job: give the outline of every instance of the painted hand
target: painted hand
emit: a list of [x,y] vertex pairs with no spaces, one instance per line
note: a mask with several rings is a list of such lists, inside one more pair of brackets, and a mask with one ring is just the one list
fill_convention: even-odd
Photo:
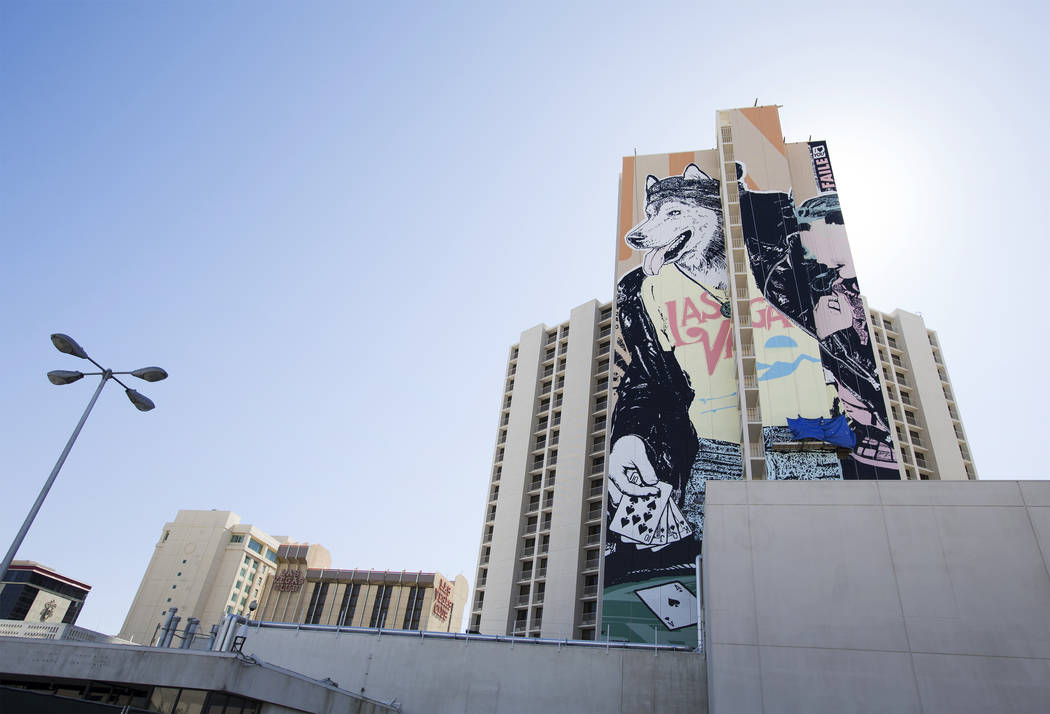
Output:
[[618,504],[624,494],[635,496],[652,496],[658,493],[658,489],[654,486],[658,481],[655,471],[646,454],[644,441],[636,435],[630,434],[619,438],[613,445],[609,457],[609,491],[611,504]]

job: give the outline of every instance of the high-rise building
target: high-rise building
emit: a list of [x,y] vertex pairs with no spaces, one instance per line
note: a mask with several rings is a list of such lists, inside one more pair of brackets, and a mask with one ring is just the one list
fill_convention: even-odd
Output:
[[238,515],[230,511],[206,510],[179,510],[174,521],[165,524],[120,633],[120,637],[142,644],[151,644],[169,609],[175,606],[184,623],[191,617],[199,618],[203,634],[229,613],[248,615],[251,603],[259,600],[267,582],[276,571],[277,550],[286,539],[271,536],[255,526],[241,523]]
[[522,333],[520,342],[511,348],[484,521],[476,583],[468,630],[488,634],[521,634],[556,638],[593,639],[597,623],[606,426],[611,368],[612,307],[591,301],[572,310],[570,320],[556,327],[536,326]]
[[898,309],[888,314],[868,309],[868,317],[879,355],[879,369],[889,412],[894,424],[902,480],[977,480],[977,474],[936,331],[926,328],[922,316]]
[[702,539],[706,481],[716,479],[975,479],[975,472],[936,338],[917,315],[898,311],[889,316],[866,309],[850,253],[826,142],[786,143],[775,106],[718,111],[717,149],[625,158],[620,188],[615,302],[604,306],[592,302],[575,309],[566,325],[528,329],[510,352],[469,628],[487,634],[591,638],[693,645],[696,641],[695,573]]

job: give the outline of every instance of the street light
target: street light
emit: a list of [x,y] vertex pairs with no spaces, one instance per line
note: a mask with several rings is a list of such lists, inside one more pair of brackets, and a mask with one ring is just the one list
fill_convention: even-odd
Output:
[[112,379],[125,388],[125,393],[136,408],[143,412],[152,410],[156,406],[149,398],[130,388],[114,375],[129,374],[145,381],[154,382],[167,378],[167,372],[159,367],[146,367],[126,372],[115,372],[102,366],[88,355],[84,349],[72,338],[65,334],[55,333],[50,336],[53,344],[60,351],[89,361],[102,371],[83,373],[78,371],[56,370],[47,373],[47,377],[52,384],[59,385],[71,384],[86,376],[101,376],[101,380],[71,436],[3,560],[0,564],[0,577],[4,576],[30,528],[72,447],[107,381]]

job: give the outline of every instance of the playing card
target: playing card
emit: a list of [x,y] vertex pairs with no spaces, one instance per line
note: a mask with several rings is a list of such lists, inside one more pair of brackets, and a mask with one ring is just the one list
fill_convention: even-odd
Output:
[[697,605],[697,598],[678,580],[660,585],[634,592],[643,602],[669,630],[676,630],[696,624],[698,620]]
[[655,485],[658,490],[656,495],[648,497],[625,495],[621,500],[608,529],[627,539],[648,545],[652,542],[661,515],[665,510],[672,487],[664,482],[659,482]]
[[670,513],[670,517],[676,522],[677,539],[672,539],[669,534],[668,543],[678,540],[684,539],[692,535],[693,530],[683,514],[674,501],[669,501],[668,509]]

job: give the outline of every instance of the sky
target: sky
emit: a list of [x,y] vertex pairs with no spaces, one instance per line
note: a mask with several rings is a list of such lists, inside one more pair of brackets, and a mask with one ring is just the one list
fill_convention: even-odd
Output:
[[228,509],[269,533],[326,546],[336,567],[463,573],[473,583],[508,349],[528,327],[561,323],[576,304],[612,298],[618,177],[623,156],[714,148],[717,109],[778,103],[787,140],[827,139],[862,291],[875,309],[919,311],[939,336],[980,479],[1049,478],[1041,453],[1048,389],[1035,368],[1050,356],[1041,313],[1050,251],[1040,182],[1050,164],[1045,5],[1030,3],[639,3],[0,2],[0,315],[0,450],[3,491],[0,542],[6,550],[92,394],[91,377],[62,388],[47,383],[47,370],[88,368],[87,363],[55,351],[47,335],[68,332],[99,362],[117,371],[159,364],[171,374],[166,382],[135,384],[158,408],[139,414],[113,383],[107,385],[18,555],[94,586],[78,625],[116,634],[165,524],[181,509]]

